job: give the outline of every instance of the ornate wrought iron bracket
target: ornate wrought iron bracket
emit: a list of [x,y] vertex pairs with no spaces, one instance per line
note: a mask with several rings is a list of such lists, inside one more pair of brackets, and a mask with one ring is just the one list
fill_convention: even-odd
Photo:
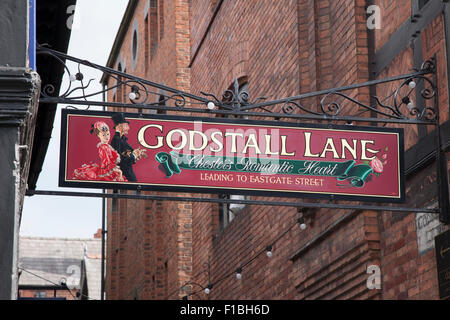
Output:
[[[73,106],[102,106],[112,108],[136,109],[140,113],[144,110],[158,110],[180,112],[212,114],[281,119],[281,118],[335,122],[344,122],[350,125],[356,122],[370,123],[428,125],[436,126],[436,152],[439,192],[439,209],[402,208],[373,206],[355,206],[317,203],[317,204],[296,202],[292,203],[228,199],[229,203],[280,205],[317,208],[322,207],[338,208],[440,213],[440,220],[446,223],[450,222],[447,176],[447,166],[444,153],[441,149],[441,139],[439,125],[438,97],[437,93],[435,59],[426,60],[419,69],[407,74],[324,90],[301,94],[296,96],[268,101],[263,96],[251,101],[248,91],[239,92],[238,82],[235,81],[233,89],[225,91],[220,99],[211,93],[202,92],[198,95],[185,92],[119,71],[70,56],[42,46],[38,46],[37,54],[49,56],[64,67],[70,81],[67,88],[60,93],[55,92],[54,84],[43,84],[40,101],[46,103],[59,103]],[[92,79],[86,80],[83,73],[84,68],[93,68],[102,72],[113,80],[114,84],[99,91],[91,89]],[[107,93],[119,89],[127,93],[128,101],[118,102],[103,101]],[[113,195],[105,194],[56,193],[51,191],[29,191],[27,195],[42,194],[106,197],[118,197]],[[366,95],[364,100],[359,99],[359,88],[375,87],[377,92],[388,92],[384,95],[370,97]],[[182,198],[164,196],[164,200],[180,201],[223,202],[223,199],[199,198]],[[155,196],[145,196],[138,194],[128,196],[122,195],[122,198],[149,199],[160,199]],[[77,65],[77,71],[72,73],[67,65],[68,61]],[[415,97],[420,95],[425,105],[418,105]]]
[[[60,94],[56,93],[53,84],[47,84],[42,87],[41,102],[60,103],[72,105],[103,106],[135,109],[140,110],[156,110],[175,111],[256,117],[285,118],[354,122],[401,123],[435,125],[436,115],[435,105],[415,106],[413,94],[418,83],[423,81],[423,89],[420,93],[426,102],[433,102],[433,98],[436,94],[436,85],[430,77],[435,71],[434,60],[428,60],[422,65],[421,69],[409,74],[352,85],[303,94],[291,97],[268,101],[262,96],[251,102],[248,91],[239,92],[236,81],[233,90],[226,90],[220,99],[211,93],[200,92],[201,96],[185,92],[119,71],[105,67],[46,48],[38,47],[37,55],[48,55],[54,57],[56,62],[61,63],[64,67],[70,80],[68,87]],[[88,80],[84,79],[82,67],[90,67],[101,71],[114,80],[115,84],[100,91],[89,92],[92,79]],[[375,86],[384,84],[390,85],[393,90],[386,97],[373,96],[374,105],[358,100],[354,90],[366,87]],[[91,99],[119,88],[126,90],[129,102],[111,102]],[[71,73],[67,65],[68,60],[77,64],[77,73]],[[308,101],[314,98],[314,105],[307,107]],[[315,105],[318,98],[319,106]],[[364,115],[376,115],[376,117]]]

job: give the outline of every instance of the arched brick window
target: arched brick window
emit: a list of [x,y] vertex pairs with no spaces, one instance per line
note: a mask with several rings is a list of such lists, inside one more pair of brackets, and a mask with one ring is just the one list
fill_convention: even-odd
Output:
[[[227,227],[230,222],[240,213],[246,208],[246,204],[239,204],[233,203],[229,204],[225,203],[219,203],[219,225],[220,231]],[[243,77],[238,80],[236,79],[232,85],[230,85],[229,90],[234,92],[237,97],[245,98],[249,96],[248,91],[248,82],[246,77]],[[244,195],[237,195],[219,194],[219,198],[223,199],[227,199],[242,200],[248,199],[248,197]],[[236,116],[230,115],[226,118],[248,118],[244,116]]]

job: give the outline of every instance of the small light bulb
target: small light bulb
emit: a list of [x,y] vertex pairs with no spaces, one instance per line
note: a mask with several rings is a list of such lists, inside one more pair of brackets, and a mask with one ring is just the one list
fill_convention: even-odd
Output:
[[240,267],[236,269],[236,277],[239,281],[242,277],[242,268]]
[[411,111],[415,106],[413,102],[412,101],[407,104],[407,108]]
[[307,227],[307,225],[306,225],[304,217],[301,217],[297,219],[297,221],[299,225],[301,230],[305,230]]
[[266,253],[267,257],[271,258],[272,256],[272,251],[271,253],[272,249],[272,245],[267,245],[266,248],[267,253],[266,251]]
[[215,104],[214,103],[210,101],[209,103],[208,101],[207,107],[209,110],[213,110],[215,108]]
[[69,78],[70,82],[72,82],[76,81],[76,76],[72,74],[70,74]]
[[416,86],[416,84],[414,80],[411,80],[408,85],[409,85],[410,88],[414,89]]
[[135,92],[130,92],[129,95],[129,97],[131,100],[135,100],[136,98],[137,97]]
[[205,291],[205,294],[209,295],[210,293],[210,289],[209,288],[205,288],[204,293]]

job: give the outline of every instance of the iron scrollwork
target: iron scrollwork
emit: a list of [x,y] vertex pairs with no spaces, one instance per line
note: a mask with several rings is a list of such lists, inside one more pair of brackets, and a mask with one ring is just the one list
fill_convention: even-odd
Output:
[[244,111],[246,107],[251,106],[255,104],[259,101],[262,101],[266,99],[266,97],[259,97],[251,103],[250,100],[250,95],[247,89],[239,90],[239,84],[236,78],[233,83],[233,88],[225,90],[222,95],[222,99],[220,100],[214,95],[209,93],[201,92],[200,93],[205,96],[210,97],[215,100],[213,102],[221,108],[226,110],[230,110],[236,112],[240,112]]
[[[349,120],[347,119],[364,121],[369,119],[360,115],[369,112],[377,117],[381,123],[385,119],[391,122],[398,122],[402,123],[413,122],[426,122],[433,123],[436,119],[436,111],[433,100],[436,96],[436,84],[427,76],[435,72],[434,60],[431,59],[424,62],[421,69],[412,74],[368,82],[363,84],[349,86],[305,94],[298,96],[279,100],[259,105],[254,105],[247,108],[248,111],[253,108],[266,107],[278,108],[283,113],[289,115],[295,114],[295,112],[309,115],[308,119]],[[383,98],[377,96],[373,96],[371,105],[360,101],[345,92],[351,90],[364,87],[373,86],[385,83],[394,83],[400,81],[401,82],[390,94]],[[431,102],[432,106],[427,105],[419,106],[415,104],[413,95],[419,86],[421,84],[421,89],[419,93],[425,103]],[[305,106],[304,101],[311,98],[320,98],[319,108],[309,108]],[[345,109],[349,104],[352,108]],[[360,110],[354,110],[356,105]]]
[[[109,68],[97,65],[85,60],[78,59],[62,53],[40,46],[38,46],[37,55],[46,55],[51,57],[64,66],[65,71],[70,81],[68,81],[67,88],[58,94],[53,84],[45,84],[42,89],[41,94],[41,101],[46,102],[51,102],[73,104],[95,105],[99,101],[89,100],[96,96],[100,96],[106,93],[121,90],[127,94],[125,101],[114,103],[103,101],[103,104],[112,107],[119,107],[145,109],[158,109],[173,103],[173,107],[177,109],[182,109],[192,105],[200,105],[205,106],[210,100],[187,93],[128,74]],[[104,89],[93,89],[91,85],[94,79],[90,79],[86,83],[82,69],[83,66],[93,68],[101,71],[109,77],[113,79],[114,84]],[[76,63],[78,71],[73,74],[67,64],[69,62]],[[170,105],[166,108],[170,109]]]
[[[63,65],[70,80],[67,88],[60,94],[56,94],[53,84],[44,84],[41,95],[41,101],[59,102],[69,104],[100,105],[91,100],[94,96],[101,95],[114,90],[121,90],[128,95],[127,102],[109,102],[103,101],[101,105],[139,109],[164,109],[170,111],[180,111],[210,113],[223,113],[278,118],[282,117],[287,118],[347,121],[362,121],[412,123],[420,123],[424,124],[433,123],[436,119],[435,99],[436,95],[436,84],[430,74],[435,74],[435,63],[433,59],[425,61],[420,69],[410,74],[358,84],[314,92],[277,100],[269,101],[264,97],[259,97],[251,102],[248,90],[240,90],[236,79],[232,88],[225,91],[220,100],[212,93],[200,92],[202,96],[188,93],[106,67],[99,66],[88,61],[75,58],[41,46],[36,53],[52,56],[59,63]],[[350,94],[346,92],[360,88],[386,84],[393,87],[397,82],[401,82],[385,97],[373,96],[370,103],[360,101]],[[82,71],[82,67],[94,68],[114,79],[114,84],[101,90],[91,90],[92,79],[86,81]],[[77,64],[77,72],[71,73],[67,65],[67,61]],[[311,105],[310,98],[319,103],[310,107],[306,106],[308,100]],[[427,105],[417,105],[416,97]]]
[[[325,121],[366,122],[429,125],[439,126],[439,119],[435,63],[434,59],[425,61],[420,69],[408,74],[299,95],[270,101],[262,96],[251,102],[248,91],[239,89],[237,79],[232,89],[226,90],[220,99],[210,93],[200,92],[202,96],[185,92],[110,68],[94,64],[42,46],[38,46],[37,54],[50,56],[63,66],[70,81],[67,88],[60,93],[56,93],[56,86],[50,83],[43,84],[40,101],[44,103],[63,103],[72,108],[81,105],[107,106],[113,108],[146,109],[150,110],[179,111],[216,114],[224,114],[240,116],[296,119]],[[369,206],[355,206],[332,203],[272,202],[264,201],[266,205],[318,208],[335,208],[357,210],[403,211],[441,213],[441,221],[447,221],[448,192],[441,187],[439,197],[440,209],[412,208]],[[82,67],[94,68],[113,79],[114,84],[101,90],[91,88],[94,79],[85,80]],[[370,102],[358,100],[354,95],[354,89],[373,87],[380,93],[384,90],[377,90],[382,84],[388,93],[383,97],[373,95]],[[178,197],[133,195],[132,197],[148,200],[161,200],[211,202],[219,202],[212,198],[182,198]],[[439,179],[446,176],[445,156],[441,153],[440,130],[436,130],[436,158],[440,160],[442,173],[437,174]],[[104,101],[105,95],[113,90],[121,91],[120,102]],[[243,203],[251,205],[262,205],[260,200],[222,200],[223,203]],[[82,196],[117,197],[117,194],[102,193],[97,195],[83,193]],[[72,74],[66,62],[74,63],[78,70]],[[55,191],[44,191],[40,194],[57,195]],[[60,195],[73,195],[76,193],[60,192]],[[99,100],[92,99],[99,94],[103,98]],[[125,199],[130,195],[118,195]],[[33,190],[30,195],[40,193]]]

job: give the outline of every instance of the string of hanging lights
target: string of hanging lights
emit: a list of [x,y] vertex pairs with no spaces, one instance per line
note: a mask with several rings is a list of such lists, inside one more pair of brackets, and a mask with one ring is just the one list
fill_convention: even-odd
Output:
[[[273,249],[276,244],[287,234],[296,226],[298,225],[303,232],[307,227],[304,216],[300,216],[294,223],[275,239],[269,244],[264,247],[264,249],[258,251],[257,254],[245,262],[240,264],[237,268],[231,271],[226,273],[214,281],[208,280],[209,282],[206,286],[202,286],[196,283],[193,283],[201,288],[188,294],[182,297],[183,300],[187,300],[191,296],[193,296],[202,292],[207,295],[211,294],[212,289],[220,283],[229,277],[234,275],[237,280],[242,280],[243,276],[244,269],[260,256],[265,253],[268,258],[273,258]],[[178,292],[193,282],[188,282],[170,294],[169,297]],[[208,274],[208,279],[210,276]]]

